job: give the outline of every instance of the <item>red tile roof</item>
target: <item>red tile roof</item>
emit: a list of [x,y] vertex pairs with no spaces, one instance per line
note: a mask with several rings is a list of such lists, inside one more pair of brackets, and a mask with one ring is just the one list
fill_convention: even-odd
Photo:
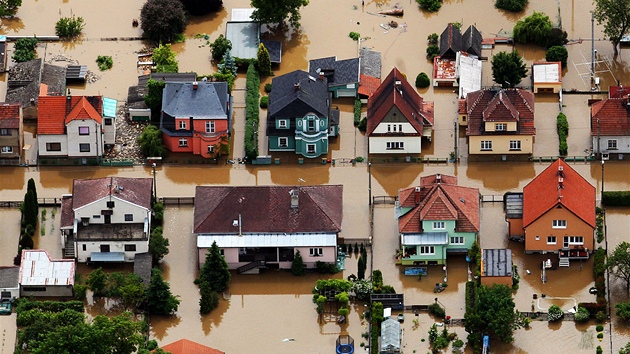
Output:
[[182,339],[175,342],[166,345],[161,347],[165,352],[169,352],[172,354],[226,354],[223,352],[198,343],[191,341],[187,339]]
[[[342,199],[343,185],[320,185],[316,186],[257,186],[253,187],[217,186],[196,186],[193,233],[226,233],[233,234],[237,232],[233,224],[233,220],[238,220],[240,212],[243,232],[270,233],[284,232],[288,233],[307,232],[339,232],[341,228],[343,207]],[[297,208],[292,209],[290,191],[299,191]]]
[[65,124],[74,119],[94,119],[101,125],[102,101],[102,96],[70,96],[70,100],[65,96],[40,96],[38,102],[38,123],[37,134],[65,134]]
[[61,216],[60,229],[68,228],[72,228],[74,225],[74,212],[72,209],[73,204],[73,200],[72,196],[67,196],[63,195],[61,203],[61,212],[62,210]]
[[558,159],[537,176],[528,184],[523,188],[523,226],[526,227],[550,210],[560,204],[588,224],[594,228],[595,226],[595,189],[591,184],[572,168],[561,159]]
[[21,105],[16,103],[4,103],[0,105],[0,128],[9,129],[19,129],[20,123],[20,113]]
[[151,202],[153,182],[152,178],[135,178],[113,177],[106,177],[97,179],[75,179],[73,183],[72,198],[72,205],[73,211],[81,207],[109,196],[127,201],[145,208],[151,209]]
[[[412,86],[407,81],[397,68],[394,68],[381,84],[374,94],[368,99],[367,120],[367,135],[370,136],[375,129],[382,121],[394,106],[399,110],[416,131],[418,136],[422,136],[423,125],[432,126],[434,121],[433,104],[428,102],[423,102],[422,98]],[[396,88],[396,82],[400,82],[400,86]]]
[[381,83],[380,78],[362,74],[360,74],[360,81],[359,85],[358,92],[361,95],[367,96],[368,98],[372,96],[376,91]]
[[622,98],[627,97],[630,93],[630,89],[627,88],[629,87],[619,86],[610,86],[609,89],[609,98]]
[[625,98],[612,98],[596,102],[591,105],[591,136],[598,136],[598,127],[599,129],[599,134],[606,136],[626,136],[630,135],[630,108],[628,105],[629,101],[627,97]]
[[422,233],[422,220],[456,220],[455,232],[479,232],[480,224],[480,215],[479,192],[477,188],[462,187],[457,185],[457,177],[440,174],[439,184],[435,175],[421,178],[420,186],[399,190],[399,199],[401,208],[413,208],[399,218],[399,233]]
[[[534,124],[534,95],[532,92],[519,89],[509,89],[493,90],[487,89],[469,93],[466,98],[466,110],[468,113],[468,119],[467,134],[472,136],[496,134],[505,135],[515,134],[526,135],[535,135],[536,130]],[[485,121],[513,122],[517,122],[517,132],[484,132]]]

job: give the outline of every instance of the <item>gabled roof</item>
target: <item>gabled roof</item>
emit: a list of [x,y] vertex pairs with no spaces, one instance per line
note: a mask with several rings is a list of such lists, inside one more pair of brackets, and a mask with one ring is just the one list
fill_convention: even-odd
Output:
[[[511,134],[528,135],[535,135],[536,130],[534,124],[534,95],[532,92],[519,89],[503,89],[497,90],[487,89],[469,93],[466,97],[466,110],[468,117],[467,135],[473,135],[471,136],[496,134],[501,135]],[[517,132],[485,132],[485,121],[510,122],[517,121]]]
[[624,98],[611,98],[596,102],[591,105],[591,136],[598,136],[598,129],[600,135],[607,136],[626,136],[630,135],[630,109],[628,96]]
[[456,220],[455,230],[459,232],[479,232],[480,224],[480,215],[479,192],[477,188],[473,188],[458,186],[456,177],[441,174],[437,174],[421,178],[420,186],[403,189],[399,190],[399,203],[401,209],[405,211],[398,219],[400,233],[422,233],[422,220]]
[[397,68],[393,68],[389,74],[370,98],[368,101],[367,118],[367,135],[370,136],[392,108],[397,107],[406,119],[421,136],[424,125],[432,126],[434,119],[432,102],[423,102],[422,98],[417,92],[409,83]]
[[565,163],[562,159],[558,159],[549,166],[524,187],[523,192],[523,226],[526,227],[553,208],[560,204],[592,227],[595,228],[595,188],[569,165]]
[[[339,232],[341,228],[343,207],[342,199],[343,185],[320,185],[316,186],[256,186],[252,187],[216,186],[196,186],[193,233],[235,234],[239,232],[239,228],[234,226],[233,221],[241,219],[241,232],[246,233],[282,233]],[[298,192],[298,208],[292,208],[290,191]]]
[[169,352],[172,354],[225,354],[224,352],[217,350],[195,342],[191,341],[187,339],[182,339],[161,347],[165,352]]
[[227,103],[229,99],[227,82],[211,82],[203,81],[197,83],[197,89],[194,88],[194,83],[179,83],[167,82],[163,91],[162,106],[162,112],[176,118],[211,119],[227,119]]
[[464,33],[462,37],[462,50],[470,54],[476,55],[477,57],[481,57],[481,51],[482,47],[481,44],[483,40],[482,36],[479,32],[474,25],[470,25]]
[[66,124],[75,119],[92,119],[101,125],[102,119],[101,115],[102,109],[102,96],[42,96],[39,98],[38,111],[38,117],[37,134],[64,134]]
[[272,79],[272,90],[269,95],[268,115],[271,119],[280,115],[284,117],[302,117],[307,113],[311,112],[323,117],[327,117],[329,113],[329,107],[327,103],[329,96],[326,80],[322,80],[301,70],[298,70],[276,77]]
[[75,210],[88,204],[109,196],[121,199],[147,209],[151,209],[151,202],[153,182],[152,178],[135,178],[113,177],[107,177],[95,179],[75,179],[73,183],[72,198],[72,209]]
[[7,129],[18,129],[20,125],[20,113],[21,105],[16,103],[2,103],[0,106],[0,128]]
[[360,82],[360,59],[358,58],[339,60],[335,57],[329,57],[325,58],[313,59],[309,61],[309,74],[313,76],[318,77],[322,73],[326,76],[329,86],[335,86],[356,83]]
[[375,77],[362,74],[360,76],[360,82],[358,92],[361,95],[367,96],[369,98],[377,90],[381,83],[380,78]]
[[445,30],[444,30],[440,36],[440,57],[450,57],[454,59],[456,55],[456,53],[462,50],[463,42],[462,36],[460,30],[455,27],[452,23],[449,23]]

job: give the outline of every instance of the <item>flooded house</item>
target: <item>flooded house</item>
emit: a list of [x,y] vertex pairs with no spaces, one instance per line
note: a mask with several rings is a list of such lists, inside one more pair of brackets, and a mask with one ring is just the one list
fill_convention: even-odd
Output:
[[466,126],[466,134],[468,138],[469,155],[501,155],[503,160],[520,155],[532,155],[536,129],[534,125],[534,96],[532,92],[519,89],[486,89],[469,93],[464,100],[460,101],[459,110],[459,124]]
[[197,235],[198,258],[200,267],[204,264],[207,251],[215,241],[231,269],[236,269],[238,273],[257,273],[262,268],[275,268],[286,269],[290,268],[295,255],[299,250],[306,268],[315,268],[318,262],[335,263],[337,259],[337,243],[338,235],[341,230],[343,205],[342,201],[343,185],[319,185],[317,186],[259,186],[245,187],[223,186],[197,186],[195,195],[193,232]]
[[[624,158],[624,154],[630,153],[630,100],[627,92],[624,96],[622,93],[619,97],[610,98],[595,102],[591,106],[591,135],[593,152],[605,160],[612,157],[621,160]],[[619,90],[614,91],[619,93]]]
[[75,261],[69,259],[53,260],[46,250],[23,250],[22,252],[19,275],[19,290],[20,297],[69,297],[73,296],[75,277]]
[[314,158],[329,153],[329,138],[337,137],[339,130],[339,109],[332,109],[331,98],[332,94],[328,90],[328,85],[325,77],[315,77],[302,70],[298,70],[273,78],[272,83],[273,88],[269,95],[266,132],[268,141],[269,151],[293,151],[298,155],[308,158]]
[[511,249],[483,249],[481,256],[481,285],[491,286],[495,284],[500,284],[505,285],[511,288],[513,283],[513,268],[512,253]]
[[400,240],[401,253],[396,262],[403,265],[429,265],[446,264],[447,256],[453,254],[466,254],[478,236],[480,228],[480,200],[478,188],[465,187],[457,185],[457,177],[440,174],[435,174],[429,176],[421,177],[419,186],[399,190],[396,211]]
[[83,263],[98,262],[133,262],[136,254],[148,252],[148,246],[151,227],[151,207],[153,180],[149,178],[137,178],[108,177],[96,179],[74,179],[71,195],[64,195],[62,199],[61,232],[61,240],[66,258],[76,258],[77,262]]
[[562,89],[562,62],[535,62],[532,66],[533,93],[549,93],[558,94]]
[[24,145],[23,126],[23,117],[21,105],[16,103],[4,103],[0,105],[0,165],[17,165],[21,163],[22,153]]
[[575,170],[561,159],[557,159],[523,188],[523,222],[525,249],[526,254],[537,253],[553,253],[558,254],[560,266],[569,266],[570,260],[588,259],[594,248],[595,212],[595,188]]
[[440,49],[439,55],[433,59],[433,86],[450,87],[459,87],[459,97],[465,97],[467,93],[481,89],[481,70],[482,64],[480,60],[482,48],[482,37],[480,33],[474,25],[469,26],[462,36],[460,31],[453,23],[449,23],[446,28],[441,34],[439,43]]
[[181,339],[174,342],[161,346],[164,351],[173,354],[226,354],[223,352],[218,350],[190,340],[186,339]]
[[167,82],[163,91],[160,129],[163,133],[163,143],[170,152],[184,152],[202,156],[206,158],[215,158],[219,152],[221,145],[227,144],[229,134],[232,121],[232,110],[231,97],[228,91],[228,86],[226,82],[195,81],[186,83],[176,82]]
[[325,77],[327,81],[329,91],[333,94],[333,98],[346,97],[357,97],[360,79],[360,58],[355,58],[339,60],[335,57],[327,57],[323,58],[313,59],[309,61],[309,74],[315,77]]
[[384,80],[368,101],[367,114],[367,124],[368,148],[369,154],[394,155],[392,156],[419,155],[422,151],[422,139],[432,141],[434,117],[434,102],[426,102],[409,83],[398,69],[394,68]]

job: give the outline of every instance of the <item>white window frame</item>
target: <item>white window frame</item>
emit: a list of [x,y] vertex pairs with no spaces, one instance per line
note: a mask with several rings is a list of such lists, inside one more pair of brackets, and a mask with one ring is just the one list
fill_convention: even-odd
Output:
[[307,126],[307,132],[315,132],[317,127],[318,126],[316,121],[314,120],[316,119],[307,119],[306,128]]
[[458,245],[464,245],[465,243],[465,238],[462,236],[450,236],[449,244]]
[[403,125],[401,124],[399,124],[399,132],[401,132],[402,134],[403,130]]
[[215,133],[215,122],[213,121],[206,121],[205,123],[205,127],[206,133]]
[[418,254],[421,255],[434,255],[435,253],[435,246],[421,246],[420,245]]
[[321,247],[314,247],[309,249],[309,255],[312,257],[322,257],[323,255],[323,248]]
[[2,146],[1,151],[1,153],[13,153],[13,147],[11,146]]
[[507,131],[507,124],[505,123],[496,123],[495,126],[495,131]]
[[391,132],[391,125],[389,124],[387,124],[387,132]]
[[317,152],[316,148],[316,144],[306,144],[306,152],[309,154],[313,154]]
[[180,138],[179,141],[179,147],[188,147],[188,139],[186,138]]
[[445,230],[445,221],[433,221],[433,230]]
[[557,244],[557,237],[555,236],[547,236],[547,244],[549,245],[553,245]]
[[400,141],[397,141],[393,142],[386,142],[386,149],[389,150],[400,150],[404,149],[404,142]]
[[582,236],[568,236],[569,244],[572,245],[583,245],[584,243],[584,237]]
[[[47,143],[46,144],[46,151],[61,151],[62,149],[62,147],[61,142],[49,142]],[[59,148],[57,149],[56,147],[58,146]],[[52,147],[54,146],[55,148]]]
[[278,147],[281,148],[288,148],[288,137],[278,137]]
[[1,129],[0,130],[0,136],[7,136],[11,135],[11,134],[8,128],[3,128]]
[[213,154],[214,152],[214,145],[209,145],[208,144],[207,149],[208,154]]
[[607,142],[608,150],[616,150],[618,149],[617,144],[617,139],[609,139]]
[[557,229],[566,229],[567,227],[567,221],[565,220],[553,220],[552,223],[552,228]]
[[[88,143],[80,143],[79,146],[79,152],[91,152],[90,144]],[[87,147],[87,149],[84,148]]]
[[521,141],[519,140],[510,140],[509,145],[510,143],[510,150],[512,151],[519,150],[520,152],[521,148]]
[[179,123],[179,130],[186,130],[187,128],[187,122],[183,120],[180,120]]
[[492,141],[490,140],[482,140],[481,143],[481,150],[484,151],[492,151]]
[[284,129],[288,128],[288,121],[285,119],[279,119],[278,122],[278,128]]

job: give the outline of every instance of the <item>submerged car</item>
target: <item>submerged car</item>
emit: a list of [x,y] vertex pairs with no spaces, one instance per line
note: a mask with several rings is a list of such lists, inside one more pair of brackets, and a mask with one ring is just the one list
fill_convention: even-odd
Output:
[[0,315],[10,315],[12,312],[12,304],[8,301],[2,301],[4,302],[0,302]]

